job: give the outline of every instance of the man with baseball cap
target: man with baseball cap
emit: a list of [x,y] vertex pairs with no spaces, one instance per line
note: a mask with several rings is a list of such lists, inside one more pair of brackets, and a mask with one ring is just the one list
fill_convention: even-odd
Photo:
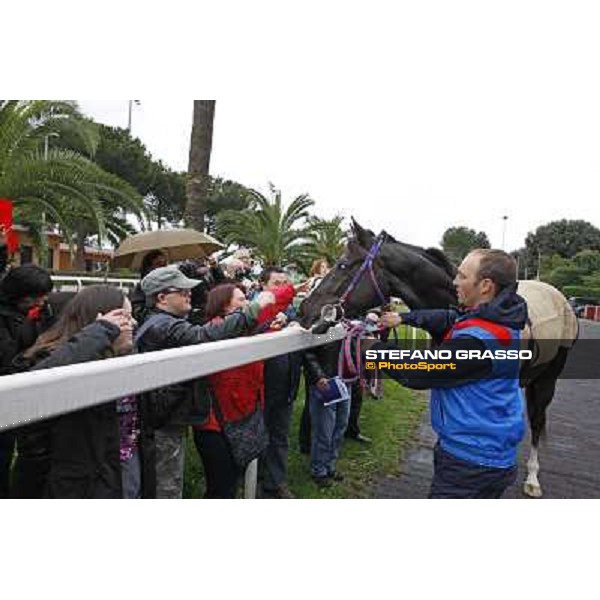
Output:
[[[263,293],[246,308],[230,315],[220,324],[193,325],[186,318],[191,309],[191,289],[202,282],[187,277],[175,266],[165,266],[152,271],[141,281],[141,289],[146,295],[147,304],[152,307],[147,318],[136,334],[135,341],[138,352],[147,352],[233,338],[246,333],[256,325],[259,311],[264,307],[274,303],[273,293]],[[154,433],[156,454],[156,498],[181,498],[183,489],[185,436],[188,425],[201,423],[209,416],[210,402],[203,380],[192,380],[149,392],[147,402],[148,419],[155,429]],[[153,474],[145,472],[145,476],[151,478]]]

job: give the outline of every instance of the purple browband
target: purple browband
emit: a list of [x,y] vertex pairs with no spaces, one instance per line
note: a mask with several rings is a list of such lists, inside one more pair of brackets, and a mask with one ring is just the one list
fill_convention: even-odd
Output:
[[374,288],[376,291],[382,304],[386,304],[386,299],[380,288],[373,271],[372,265],[379,252],[384,241],[385,234],[382,231],[376,238],[359,270],[355,274],[347,289],[340,298],[340,304],[343,305],[355,288],[366,269],[368,268]]

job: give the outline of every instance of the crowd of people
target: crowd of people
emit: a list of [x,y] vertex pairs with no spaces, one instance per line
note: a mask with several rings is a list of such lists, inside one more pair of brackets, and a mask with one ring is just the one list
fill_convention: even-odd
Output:
[[[358,430],[361,390],[353,386],[354,425],[350,425],[350,400],[329,405],[314,399],[336,373],[332,357],[339,349],[339,343],[332,343],[317,351],[286,354],[51,418],[0,433],[0,497],[27,498],[181,498],[183,494],[185,451],[195,446],[204,467],[206,498],[237,498],[244,468],[236,458],[229,427],[259,413],[267,434],[259,457],[259,477],[261,496],[269,498],[294,498],[287,481],[291,416],[304,370],[306,382],[306,406],[300,438],[301,449],[310,455],[311,473],[316,486],[327,487],[343,477],[334,467],[345,433],[363,443],[370,443]],[[204,343],[250,335],[262,335],[298,325],[294,299],[299,292],[311,293],[328,271],[326,260],[315,261],[309,280],[295,286],[284,268],[264,267],[258,278],[249,252],[243,251],[223,266],[213,259],[170,265],[165,253],[158,249],[144,255],[140,282],[128,296],[119,288],[96,284],[82,289],[58,310],[52,301],[52,281],[46,269],[30,264],[8,268],[3,236],[0,231],[0,346],[2,375]],[[193,435],[194,446],[187,446],[187,436]]]
[[[0,433],[0,497],[29,498],[182,498],[188,433],[204,467],[207,498],[236,498],[245,466],[258,457],[261,496],[272,498],[294,498],[287,481],[291,416],[304,371],[305,402],[299,434],[300,451],[310,456],[310,474],[316,486],[326,489],[344,478],[335,466],[345,437],[370,444],[358,427],[364,381],[347,382],[338,362],[343,341],[334,341],[306,351],[281,355],[44,420]],[[297,293],[312,294],[328,272],[326,260],[315,261],[308,280],[295,286],[286,270],[277,267],[265,267],[258,277],[250,255],[245,250],[223,267],[214,260],[170,264],[160,248],[144,256],[139,284],[128,297],[118,288],[99,284],[82,289],[64,305],[51,302],[52,281],[48,271],[31,263],[9,269],[5,235],[0,229],[0,376],[97,360],[281,331],[284,327],[299,327],[294,302]],[[519,384],[519,362],[465,360],[451,373],[424,378],[417,373],[388,372],[401,386],[431,390],[432,425],[438,436],[430,498],[498,498],[515,481],[517,449],[524,432],[523,399]],[[516,264],[513,258],[499,250],[474,250],[460,264],[454,283],[461,308],[417,310],[401,315],[391,312],[367,315],[367,320],[378,323],[381,341],[370,340],[373,349],[392,349],[396,344],[385,341],[385,333],[402,323],[428,330],[440,349],[475,349],[497,341],[517,347],[527,319],[526,301],[517,294]]]

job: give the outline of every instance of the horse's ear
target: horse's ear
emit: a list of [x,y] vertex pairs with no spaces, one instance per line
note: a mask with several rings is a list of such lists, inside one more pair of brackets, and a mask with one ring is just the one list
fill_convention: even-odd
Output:
[[390,242],[398,243],[396,239],[390,234],[387,231],[383,230],[382,232],[384,236],[385,241]]
[[360,245],[367,248],[373,243],[374,235],[372,231],[362,228],[356,220],[352,216],[351,221],[351,225],[354,236]]

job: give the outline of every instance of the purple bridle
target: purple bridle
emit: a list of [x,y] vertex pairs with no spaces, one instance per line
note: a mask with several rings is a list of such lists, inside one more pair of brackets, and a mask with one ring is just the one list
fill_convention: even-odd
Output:
[[349,296],[353,292],[365,271],[368,270],[375,290],[382,304],[386,303],[385,295],[383,294],[373,271],[373,263],[377,256],[384,242],[385,233],[381,232],[374,241],[366,257],[358,271],[356,272],[347,288],[340,298],[339,304],[343,307]]
[[[344,305],[350,295],[355,289],[364,273],[368,271],[374,288],[380,300],[382,305],[386,304],[386,298],[382,291],[373,271],[373,263],[377,256],[384,242],[385,236],[384,232],[381,232],[374,241],[358,271],[356,272],[347,288],[340,298],[338,305],[333,305],[340,307],[342,313],[341,318],[348,330],[348,334],[341,346],[338,361],[338,375],[347,383],[352,383],[358,380],[363,381],[360,359],[360,340],[364,332],[364,325],[360,324],[352,325],[343,319]],[[353,361],[351,349],[351,342],[353,338],[356,339],[356,359]],[[344,372],[348,373],[349,377],[345,377]]]

